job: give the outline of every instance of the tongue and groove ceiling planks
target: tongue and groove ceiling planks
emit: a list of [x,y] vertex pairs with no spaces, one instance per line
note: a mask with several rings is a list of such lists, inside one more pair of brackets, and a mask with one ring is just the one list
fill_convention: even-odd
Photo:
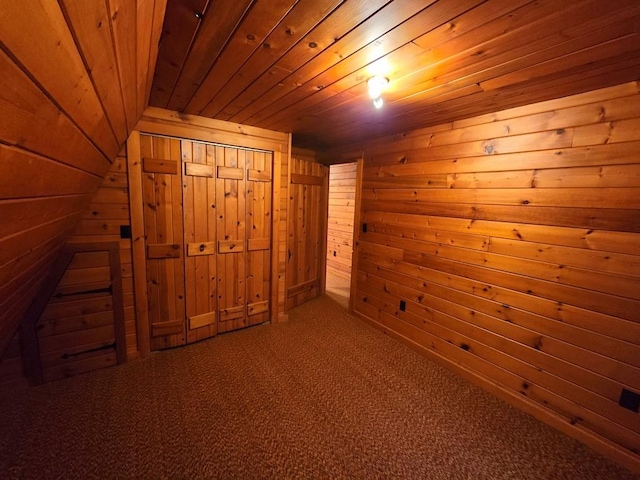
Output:
[[[570,0],[561,3],[554,0],[439,0],[296,0],[258,1],[242,0],[169,0],[150,102],[153,106],[292,133],[295,146],[320,149],[391,133],[400,132],[639,79],[640,75],[639,3],[635,1]],[[384,96],[385,106],[376,112],[367,95],[366,80],[375,73],[385,75],[392,81]]]

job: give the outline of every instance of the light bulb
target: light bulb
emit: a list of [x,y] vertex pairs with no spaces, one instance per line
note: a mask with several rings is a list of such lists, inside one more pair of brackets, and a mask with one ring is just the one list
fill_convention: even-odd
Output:
[[380,109],[383,105],[383,101],[382,97],[378,97],[373,100],[373,105],[374,105],[376,109]]
[[374,100],[380,97],[382,93],[386,88],[389,82],[387,78],[379,76],[374,76],[367,81],[369,92],[370,97]]

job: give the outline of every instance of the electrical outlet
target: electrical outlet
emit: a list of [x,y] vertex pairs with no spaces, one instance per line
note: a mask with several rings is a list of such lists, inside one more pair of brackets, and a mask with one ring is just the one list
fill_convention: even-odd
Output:
[[120,235],[121,239],[128,239],[132,238],[131,227],[130,225],[120,225]]
[[640,414],[640,393],[634,392],[623,388],[620,397],[619,401],[619,405],[625,408]]

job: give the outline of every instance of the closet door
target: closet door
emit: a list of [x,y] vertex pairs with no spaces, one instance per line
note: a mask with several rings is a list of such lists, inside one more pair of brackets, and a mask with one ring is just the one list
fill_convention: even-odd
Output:
[[286,310],[290,309],[316,297],[324,292],[325,284],[326,236],[328,178],[328,168],[319,163],[292,158],[290,168],[288,219],[287,261],[286,290]]
[[183,200],[184,222],[184,240],[186,248],[185,273],[187,331],[187,342],[191,343],[217,334],[217,276],[216,235],[215,146],[183,140],[181,144],[183,167]]
[[270,267],[271,254],[270,249],[271,242],[272,164],[272,154],[264,152],[246,151],[246,188],[247,196],[246,200],[247,248],[247,278],[246,282],[247,296],[247,325],[253,325],[269,321]]
[[217,250],[217,267],[218,275],[217,290],[218,312],[218,332],[225,332],[247,326],[246,309],[246,263],[245,259],[246,227],[246,209],[245,168],[247,151],[231,147],[215,146],[216,166]]
[[182,196],[180,168],[181,149],[180,140],[141,135],[142,182],[144,226],[146,239],[147,294],[151,349],[156,350],[185,344],[185,303],[183,239]]
[[269,321],[270,305],[271,253],[272,153],[255,151],[188,140],[140,135],[140,154],[142,169],[142,192],[150,347],[154,350],[191,343],[225,332]]

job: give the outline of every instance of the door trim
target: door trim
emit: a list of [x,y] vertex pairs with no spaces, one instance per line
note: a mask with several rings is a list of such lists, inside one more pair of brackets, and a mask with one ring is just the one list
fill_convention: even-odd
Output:
[[350,293],[348,311],[354,315],[356,294],[358,267],[359,245],[361,217],[361,200],[362,184],[364,157],[364,152],[356,162],[356,175],[355,198],[353,227],[351,272],[350,285]]

